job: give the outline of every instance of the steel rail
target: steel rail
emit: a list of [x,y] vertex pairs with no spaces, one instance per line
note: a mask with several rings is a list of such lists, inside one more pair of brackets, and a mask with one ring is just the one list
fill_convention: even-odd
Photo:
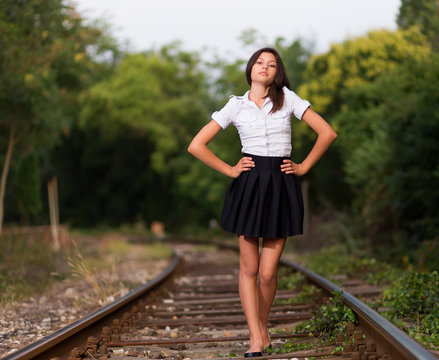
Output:
[[416,360],[438,360],[435,356],[405,333],[375,311],[355,297],[321,276],[303,267],[283,258],[280,261],[285,265],[289,266],[302,273],[311,281],[320,287],[331,293],[335,292],[340,293],[344,303],[348,306],[361,318],[396,348],[405,359]]
[[176,269],[180,261],[180,257],[174,251],[174,256],[171,263],[163,272],[153,279],[117,300],[101,308],[78,320],[55,332],[50,335],[39,340],[1,359],[3,360],[25,360],[32,359],[65,340],[73,336],[79,332],[120,309],[131,302],[155,288],[168,278]]
[[[375,311],[358,299],[323,277],[317,274],[312,271],[290,261],[282,257],[279,262],[304,274],[309,280],[330,293],[340,293],[343,301],[349,307],[362,319],[368,324],[385,339],[401,354],[404,359],[415,360],[438,360],[438,358],[401,330]],[[232,244],[226,244],[215,241],[216,246],[232,249],[239,251],[239,246]]]

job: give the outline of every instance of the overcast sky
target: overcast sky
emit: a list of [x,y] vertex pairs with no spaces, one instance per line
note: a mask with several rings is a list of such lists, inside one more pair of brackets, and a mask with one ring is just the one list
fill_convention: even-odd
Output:
[[[243,49],[242,43],[238,38],[242,31],[251,28],[255,29],[269,42],[273,42],[276,37],[282,36],[289,42],[299,37],[315,42],[315,52],[321,53],[328,50],[331,42],[340,42],[350,37],[362,35],[373,29],[396,29],[396,18],[401,0],[225,0],[74,0],[79,11],[88,18],[105,18],[113,25],[113,34],[122,41],[129,40],[130,50],[139,51],[156,48],[175,40],[181,40],[184,49],[198,51],[207,46],[209,54],[214,50],[223,56],[241,57],[248,58],[249,49]],[[258,45],[265,45],[262,38]]]

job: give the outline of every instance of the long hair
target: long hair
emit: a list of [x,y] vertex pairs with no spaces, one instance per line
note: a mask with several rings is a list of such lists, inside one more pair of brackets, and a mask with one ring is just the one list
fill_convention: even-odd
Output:
[[263,52],[267,52],[273,54],[276,60],[276,74],[274,80],[269,89],[267,96],[270,97],[273,103],[273,109],[269,112],[273,113],[282,108],[284,101],[284,95],[283,88],[285,85],[288,89],[290,85],[283,62],[277,50],[273,48],[268,47],[264,47],[256,51],[250,58],[247,64],[246,71],[246,76],[248,84],[251,86],[252,81],[251,78],[251,73],[253,66],[257,60]]

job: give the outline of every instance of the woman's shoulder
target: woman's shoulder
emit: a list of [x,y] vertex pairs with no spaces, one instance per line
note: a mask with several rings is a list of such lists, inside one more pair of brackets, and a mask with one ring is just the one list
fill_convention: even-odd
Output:
[[294,91],[290,89],[286,86],[285,85],[282,89],[285,95],[287,96],[296,95],[296,93]]
[[284,103],[284,107],[289,111],[295,115],[298,119],[301,119],[304,112],[307,108],[311,106],[310,102],[301,98],[292,90],[291,90],[285,86],[283,89],[285,96]]
[[231,108],[238,107],[242,100],[242,96],[232,95],[230,95],[228,100],[225,106]]
[[233,100],[234,101],[241,101],[243,99],[243,95],[240,96],[236,95],[229,95],[229,101]]
[[225,106],[229,107],[230,108],[234,108],[238,109],[241,105],[245,97],[245,95],[240,95],[242,96],[236,95],[229,95],[229,98]]
[[225,112],[229,114],[234,114],[238,111],[239,111],[243,96],[231,95],[230,95],[227,102],[224,104],[221,110],[223,112]]
[[283,91],[285,95],[285,99],[294,103],[298,102],[299,101],[303,101],[303,99],[292,90],[285,86],[283,87]]

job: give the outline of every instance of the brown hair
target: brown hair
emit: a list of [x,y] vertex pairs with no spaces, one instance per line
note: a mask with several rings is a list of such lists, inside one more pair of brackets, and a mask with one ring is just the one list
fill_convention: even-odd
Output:
[[273,109],[269,112],[273,113],[282,108],[284,100],[284,95],[283,88],[285,85],[288,89],[290,85],[287,77],[285,68],[281,58],[277,50],[273,48],[268,47],[264,47],[256,51],[250,58],[247,64],[246,71],[246,76],[248,84],[251,86],[252,81],[251,78],[251,73],[253,66],[257,60],[263,52],[267,52],[273,54],[276,60],[276,74],[274,80],[269,89],[267,97],[270,97],[273,103]]

